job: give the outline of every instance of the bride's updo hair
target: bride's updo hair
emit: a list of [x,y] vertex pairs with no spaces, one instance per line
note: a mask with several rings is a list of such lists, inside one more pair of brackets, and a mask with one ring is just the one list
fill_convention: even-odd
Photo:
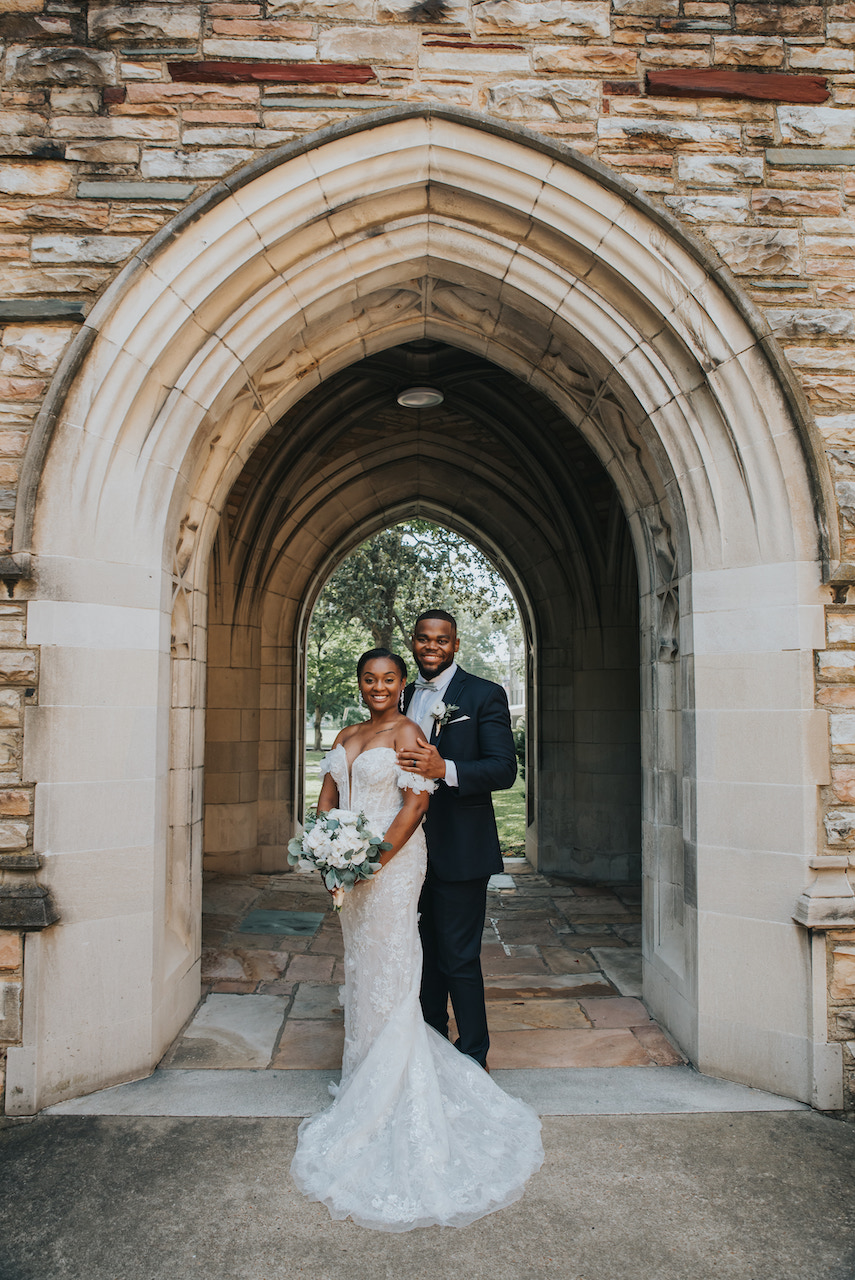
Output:
[[380,658],[387,658],[392,659],[399,669],[402,679],[406,682],[408,678],[408,671],[404,659],[399,655],[383,647],[379,647],[364,652],[360,657],[357,664],[357,679],[361,678],[364,669],[368,662]]

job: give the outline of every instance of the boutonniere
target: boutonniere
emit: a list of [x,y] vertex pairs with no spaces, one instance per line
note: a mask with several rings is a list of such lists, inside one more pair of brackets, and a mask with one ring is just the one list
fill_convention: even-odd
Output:
[[434,721],[437,737],[439,737],[442,727],[448,723],[452,716],[460,708],[453,704],[447,704],[440,698],[430,709],[429,714]]

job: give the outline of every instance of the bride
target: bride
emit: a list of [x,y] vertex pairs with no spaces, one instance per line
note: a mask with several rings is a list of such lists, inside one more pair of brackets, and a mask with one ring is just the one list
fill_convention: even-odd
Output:
[[417,905],[426,867],[426,850],[421,825],[435,783],[399,769],[395,754],[415,745],[419,730],[398,708],[407,676],[404,660],[383,648],[363,653],[357,668],[358,685],[371,716],[368,722],[342,730],[322,765],[323,782],[318,811],[339,807],[363,811],[374,829],[383,830],[391,847],[380,856],[384,868],[345,897],[340,917],[345,946],[345,1041],[341,1079],[332,1106],[301,1123],[291,1174],[304,1195],[325,1203],[334,1219],[350,1218],[360,1226],[395,1232],[436,1224],[463,1226],[520,1198],[528,1178],[543,1161],[539,1119],[527,1105],[505,1094],[475,1061],[463,1055],[423,1021],[419,1000],[422,957],[417,925]]

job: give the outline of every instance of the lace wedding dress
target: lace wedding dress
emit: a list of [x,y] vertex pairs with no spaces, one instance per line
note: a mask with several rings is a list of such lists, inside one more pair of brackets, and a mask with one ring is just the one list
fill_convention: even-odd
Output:
[[[424,1023],[419,1002],[422,957],[417,925],[417,906],[427,860],[421,827],[381,872],[346,896],[340,916],[345,945],[345,1042],[341,1080],[330,1108],[302,1122],[291,1172],[298,1187],[310,1198],[324,1202],[334,1219],[352,1218],[360,1226],[394,1232],[436,1224],[463,1226],[520,1198],[528,1177],[541,1166],[543,1155],[538,1117],[527,1105],[504,1093],[487,1073]],[[340,806],[364,811],[374,827],[385,831],[402,804],[401,788],[432,791],[434,784],[398,769],[393,749],[381,746],[362,753],[353,763],[351,785],[344,748],[336,747],[321,765],[337,784]]]

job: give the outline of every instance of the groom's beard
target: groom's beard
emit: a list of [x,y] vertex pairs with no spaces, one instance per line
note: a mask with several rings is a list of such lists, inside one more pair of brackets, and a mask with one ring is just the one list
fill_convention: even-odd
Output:
[[422,678],[427,680],[436,678],[450,667],[455,660],[456,654],[432,671],[426,670],[417,660],[417,667]]

